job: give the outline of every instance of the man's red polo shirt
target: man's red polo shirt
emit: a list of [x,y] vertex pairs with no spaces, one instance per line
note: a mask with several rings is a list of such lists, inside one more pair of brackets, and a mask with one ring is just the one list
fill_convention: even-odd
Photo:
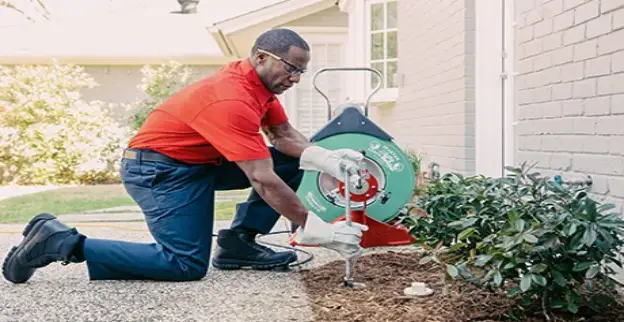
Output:
[[288,120],[283,107],[275,96],[264,87],[253,67],[247,59],[230,63],[209,76],[183,89],[172,96],[152,111],[141,128],[128,144],[130,148],[154,150],[178,160],[193,164],[210,163],[221,156],[230,161],[241,161],[254,159],[269,158],[270,154],[260,130],[261,126],[277,125]]

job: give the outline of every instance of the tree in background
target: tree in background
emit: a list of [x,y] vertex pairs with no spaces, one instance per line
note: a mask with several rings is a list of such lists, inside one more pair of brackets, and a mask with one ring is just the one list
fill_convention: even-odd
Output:
[[85,100],[80,93],[85,89],[99,85],[81,66],[54,63],[50,65],[23,65],[0,67],[0,184],[90,184],[119,182],[119,161],[129,139],[140,127],[153,109],[176,92],[193,81],[191,68],[175,62],[158,65],[147,65],[142,68],[143,78],[138,87],[149,97],[130,104],[113,104],[106,102]]
[[108,104],[97,101],[88,102],[82,99],[80,91],[85,88],[91,88],[97,85],[82,67],[71,65],[60,65],[55,63],[50,65],[0,67],[0,184],[61,184],[106,182],[117,176],[117,161],[127,136],[127,129],[113,120],[108,112]]
[[138,102],[134,108],[134,114],[131,118],[131,128],[135,131],[139,129],[145,121],[148,114],[157,106],[172,95],[191,82],[192,69],[177,62],[172,61],[165,64],[155,66],[147,65],[142,68],[143,77],[139,89],[149,96],[148,98]]
[[0,0],[0,8],[6,8],[17,12],[24,16],[27,19],[31,21],[35,21],[35,17],[27,12],[34,11],[38,14],[36,15],[42,17],[45,19],[49,19],[49,13],[42,0],[29,0],[28,3],[30,5],[23,5],[19,4],[14,0]]

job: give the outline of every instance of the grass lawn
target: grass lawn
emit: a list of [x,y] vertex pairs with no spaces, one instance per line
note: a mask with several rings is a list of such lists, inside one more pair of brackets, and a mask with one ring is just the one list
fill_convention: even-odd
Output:
[[[0,223],[25,223],[33,216],[41,212],[49,212],[55,215],[76,214],[99,209],[123,206],[136,206],[135,202],[129,196],[121,185],[95,185],[64,188],[36,193],[0,200]],[[221,220],[231,219],[234,212],[236,203],[245,198],[234,197],[234,200],[220,201],[215,204],[215,220]],[[242,191],[233,191],[231,192],[217,192],[222,196],[230,194],[238,197]]]

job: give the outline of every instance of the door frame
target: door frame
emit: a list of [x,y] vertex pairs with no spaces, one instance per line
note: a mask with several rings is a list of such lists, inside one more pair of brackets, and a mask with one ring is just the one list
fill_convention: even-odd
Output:
[[476,2],[476,11],[475,94],[475,143],[476,173],[488,176],[503,176],[505,172],[505,166],[513,165],[515,161],[515,92],[513,79],[515,75],[514,60],[514,40],[513,36],[515,31],[513,5],[513,0],[481,0]]
[[[346,46],[348,38],[348,28],[338,27],[323,27],[301,26],[286,26],[284,27],[298,32],[302,37],[310,46],[315,45],[340,45],[340,62],[339,66],[325,66],[328,67],[341,67],[345,64],[346,58]],[[298,103],[297,91],[291,90],[283,94],[281,100],[292,124],[295,128],[299,128],[299,122],[297,110],[297,101]],[[347,77],[342,77],[342,82],[340,88],[340,97],[344,97],[346,93],[346,87]],[[335,102],[332,102],[332,107],[336,107]],[[313,61],[314,56],[310,57]],[[314,93],[320,97],[320,94]],[[294,86],[300,86],[299,84]]]
[[504,38],[503,44],[506,55],[504,61],[505,75],[503,91],[504,95],[504,118],[504,154],[503,159],[506,166],[514,166],[516,161],[516,136],[517,118],[516,114],[517,108],[515,81],[517,73],[515,51],[515,34],[516,26],[514,4],[514,0],[503,0]]

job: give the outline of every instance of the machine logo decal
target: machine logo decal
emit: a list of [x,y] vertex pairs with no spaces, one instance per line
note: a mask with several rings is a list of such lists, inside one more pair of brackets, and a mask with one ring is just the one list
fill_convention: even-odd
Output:
[[404,166],[402,163],[400,158],[396,152],[392,150],[389,146],[383,145],[378,141],[374,140],[369,143],[369,148],[367,149],[367,153],[369,152],[376,156],[385,163],[386,167],[391,171],[396,172],[401,172],[404,170]]
[[405,166],[401,163],[398,162],[396,163],[392,166],[392,170],[398,172],[399,172],[403,171],[404,167]]

